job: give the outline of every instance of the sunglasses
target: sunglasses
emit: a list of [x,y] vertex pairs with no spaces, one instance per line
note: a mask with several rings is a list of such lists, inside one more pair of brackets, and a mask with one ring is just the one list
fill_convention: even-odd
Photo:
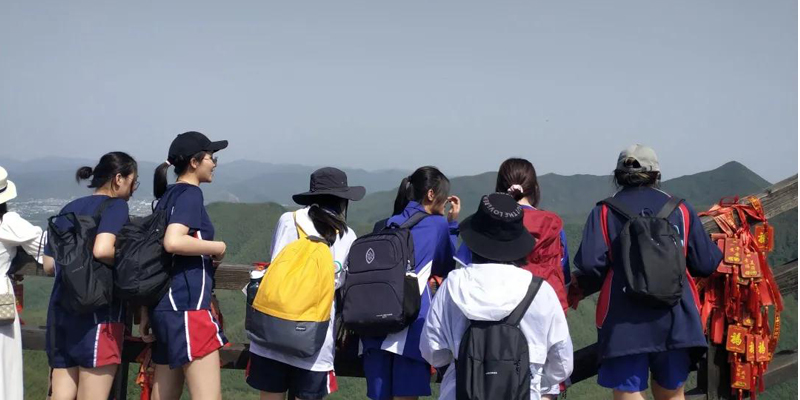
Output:
[[212,157],[207,157],[203,159],[206,160],[210,160],[215,165],[217,165],[218,161],[218,157],[216,157],[210,156]]

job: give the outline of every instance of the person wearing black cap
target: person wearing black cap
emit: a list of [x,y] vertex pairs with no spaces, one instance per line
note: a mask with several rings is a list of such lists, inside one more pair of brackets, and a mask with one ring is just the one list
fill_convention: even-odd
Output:
[[[158,201],[157,207],[167,211],[168,223],[164,238],[164,249],[173,255],[170,288],[154,308],[142,313],[141,331],[146,341],[155,341],[151,358],[156,365],[153,392],[156,399],[178,399],[182,393],[185,379],[192,399],[221,399],[219,349],[228,342],[213,312],[212,300],[215,266],[225,256],[226,246],[224,242],[214,240],[214,228],[204,205],[203,192],[198,185],[212,182],[217,160],[215,153],[227,147],[227,141],[213,142],[200,132],[187,132],[177,136],[170,146],[167,160],[156,169],[154,180],[154,194]],[[177,182],[167,186],[167,169],[174,165]]]
[[[294,195],[293,200],[305,208],[283,214],[277,223],[271,249],[271,257],[274,261],[283,248],[299,238],[299,230],[310,236],[322,237],[328,243],[333,254],[335,273],[335,289],[340,288],[344,283],[345,275],[344,266],[350,247],[356,238],[355,232],[347,226],[346,219],[349,202],[361,200],[366,192],[363,186],[349,186],[346,174],[337,168],[328,167],[317,170],[311,174],[309,191]],[[251,340],[249,370],[247,382],[250,386],[262,392],[262,399],[284,399],[287,391],[298,398],[307,400],[324,398],[337,388],[334,371],[334,324],[330,323],[321,350],[310,357],[304,358],[263,347]],[[335,304],[331,309],[331,321],[335,321]]]
[[[533,276],[520,267],[534,247],[535,239],[523,226],[523,210],[509,194],[495,193],[482,197],[477,212],[463,221],[459,226],[463,241],[472,252],[472,262],[469,266],[452,271],[434,297],[423,328],[420,349],[423,356],[432,366],[439,368],[449,365],[440,387],[440,399],[455,399],[457,387],[455,362],[461,340],[471,321],[499,321],[509,316],[525,297]],[[566,319],[555,290],[544,280],[540,288],[521,320],[520,327],[528,343],[531,374],[530,399],[538,399],[552,387],[556,387],[570,376],[573,368],[573,350]]]

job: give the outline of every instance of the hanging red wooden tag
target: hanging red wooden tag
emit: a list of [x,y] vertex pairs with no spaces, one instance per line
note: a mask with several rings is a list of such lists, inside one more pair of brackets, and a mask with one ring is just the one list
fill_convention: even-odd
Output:
[[741,243],[738,238],[727,238],[725,241],[724,257],[724,261],[729,264],[741,264],[742,260],[742,248]]
[[740,273],[742,278],[757,278],[762,276],[760,262],[759,258],[757,253],[749,249],[745,249],[744,254],[743,261],[740,268]]
[[732,388],[738,389],[749,390],[751,386],[751,365],[749,364],[736,362],[731,365],[732,369],[731,376],[731,384]]
[[768,347],[769,340],[760,335],[755,335],[756,358],[756,362],[767,362],[771,360],[771,354]]
[[756,335],[748,334],[746,336],[747,348],[746,357],[746,361],[751,363],[756,361]]
[[746,340],[747,330],[741,326],[733,325],[728,326],[728,332],[726,344],[726,350],[737,353],[745,354],[746,348]]
[[755,241],[760,251],[769,252],[773,250],[774,246],[774,231],[772,226],[767,224],[760,224],[755,227],[755,231],[754,235],[756,240]]

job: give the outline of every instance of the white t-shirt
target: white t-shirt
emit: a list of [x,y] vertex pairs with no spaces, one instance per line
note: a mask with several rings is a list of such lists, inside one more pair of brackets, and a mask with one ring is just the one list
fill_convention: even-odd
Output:
[[[286,354],[261,347],[251,341],[250,352],[254,354],[306,370],[323,372],[334,370],[335,335],[334,331],[335,309],[335,299],[331,311],[331,318],[325,342],[319,352],[307,358],[303,358]],[[274,260],[284,247],[298,239],[298,232],[295,224],[295,220],[302,230],[309,235],[319,235],[308,215],[308,208],[304,208],[294,213],[290,212],[284,213],[279,220],[276,227],[272,245],[272,260]],[[335,289],[339,288],[344,284],[345,276],[345,262],[352,244],[356,239],[356,233],[349,227],[347,233],[342,237],[338,237],[331,248],[336,269],[335,280]]]

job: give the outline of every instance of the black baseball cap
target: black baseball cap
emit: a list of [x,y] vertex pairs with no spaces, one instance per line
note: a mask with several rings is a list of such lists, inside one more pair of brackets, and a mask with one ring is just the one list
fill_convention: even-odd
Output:
[[226,148],[229,145],[227,140],[213,142],[200,132],[190,131],[178,135],[172,142],[168,154],[168,161],[173,162],[178,156],[190,157],[200,152],[206,151],[212,153]]

